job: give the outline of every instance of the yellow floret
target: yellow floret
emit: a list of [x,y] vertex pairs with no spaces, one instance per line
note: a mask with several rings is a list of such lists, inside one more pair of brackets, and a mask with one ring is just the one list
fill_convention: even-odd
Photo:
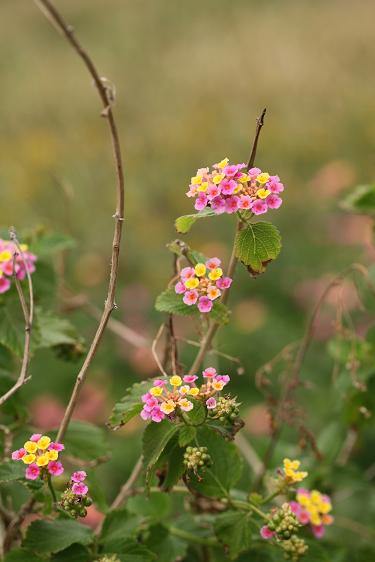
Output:
[[34,454],[37,450],[38,448],[37,443],[30,441],[28,441],[24,443],[24,449],[29,453]]
[[270,177],[268,173],[262,173],[258,175],[256,179],[260,184],[264,184],[267,183]]
[[216,165],[217,167],[221,169],[228,165],[229,161],[229,160],[230,159],[226,158],[224,159]]
[[41,455],[37,458],[36,463],[39,466],[46,466],[49,462],[50,460],[47,453],[42,455]]
[[0,262],[4,262],[9,261],[12,257],[12,253],[8,250],[2,250],[4,251],[0,252]]
[[169,379],[170,384],[173,386],[181,386],[182,382],[181,376],[175,375]]
[[208,187],[208,182],[202,182],[201,185],[200,184],[197,188],[197,191],[203,192],[207,191]]
[[172,413],[175,409],[175,403],[171,400],[166,401],[168,402],[163,402],[160,407],[160,409],[163,413],[168,415],[168,414]]
[[201,263],[198,263],[195,267],[195,274],[199,277],[200,277],[204,276],[206,272],[206,268],[205,264]]
[[216,174],[212,179],[213,183],[217,185],[224,179],[225,175],[223,174]]
[[199,284],[199,280],[195,277],[191,277],[185,281],[185,287],[188,289],[195,289]]
[[210,280],[211,280],[215,281],[222,277],[223,273],[222,269],[220,268],[216,268],[212,270],[211,270],[208,276]]
[[58,452],[55,450],[51,450],[46,453],[50,461],[54,461],[58,459]]
[[197,185],[201,184],[202,180],[202,177],[200,176],[196,176],[191,178],[191,184],[193,185]]
[[256,192],[256,195],[261,199],[265,199],[271,192],[269,190],[262,188]]
[[51,439],[47,436],[43,436],[37,441],[37,445],[39,449],[43,450],[47,449],[51,442]]
[[156,387],[152,387],[149,392],[150,392],[151,395],[156,396],[160,396],[163,392],[163,387],[155,386]]
[[197,387],[193,387],[189,390],[188,394],[193,396],[197,396],[199,393],[199,389]]
[[35,454],[27,454],[29,455],[24,455],[22,458],[23,463],[26,464],[31,464],[35,461],[36,457]]

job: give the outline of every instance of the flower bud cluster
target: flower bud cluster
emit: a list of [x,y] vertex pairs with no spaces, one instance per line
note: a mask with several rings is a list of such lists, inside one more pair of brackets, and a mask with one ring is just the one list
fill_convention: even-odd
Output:
[[308,547],[304,540],[296,535],[291,535],[290,539],[284,540],[281,544],[281,546],[284,551],[284,558],[292,562],[296,562],[308,551]]
[[212,465],[212,461],[211,457],[208,453],[207,447],[192,447],[190,446],[186,448],[184,455],[184,464],[187,470],[196,473],[199,471],[203,471],[208,468]]
[[87,509],[92,503],[91,497],[87,496],[88,491],[88,487],[84,482],[86,478],[86,471],[77,471],[73,473],[66,489],[61,496],[60,502],[59,503],[62,509],[68,513],[72,518],[86,517],[87,513]]
[[227,395],[219,397],[216,403],[216,406],[209,411],[210,417],[217,419],[222,423],[228,422],[232,424],[239,414],[239,408],[240,404],[236,402],[236,398],[233,398]]

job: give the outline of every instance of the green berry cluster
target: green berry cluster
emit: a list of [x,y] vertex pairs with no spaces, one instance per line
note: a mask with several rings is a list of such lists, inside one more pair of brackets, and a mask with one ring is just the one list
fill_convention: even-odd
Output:
[[212,460],[208,452],[207,447],[192,447],[190,446],[186,448],[184,455],[184,464],[187,470],[195,471],[195,473],[199,471],[203,471],[212,465]]
[[239,415],[239,408],[240,404],[236,400],[236,399],[229,396],[223,397],[218,397],[216,407],[209,411],[210,416],[216,419],[223,423],[228,422],[233,423]]
[[293,562],[298,562],[299,559],[305,554],[308,549],[308,547],[303,539],[296,536],[297,535],[292,535],[289,540],[284,540],[281,546],[284,551],[284,555],[285,559],[290,560]]
[[277,538],[284,541],[290,539],[295,532],[297,532],[301,525],[296,517],[292,511],[288,503],[284,503],[281,507],[273,512],[270,517],[270,520],[267,526],[272,531],[274,531],[277,536]]
[[80,496],[73,493],[71,489],[66,489],[63,493],[59,502],[61,507],[65,511],[74,518],[82,517],[86,517],[87,513],[87,509],[86,508],[92,505],[92,500],[87,496]]

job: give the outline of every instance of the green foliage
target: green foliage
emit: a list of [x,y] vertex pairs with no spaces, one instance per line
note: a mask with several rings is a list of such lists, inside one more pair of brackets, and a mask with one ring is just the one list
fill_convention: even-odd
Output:
[[129,539],[135,536],[139,528],[142,518],[124,509],[120,509],[109,512],[104,521],[100,538],[100,543],[104,552],[122,552]]
[[269,262],[277,258],[281,249],[281,238],[278,229],[270,223],[266,222],[259,222],[254,224],[249,224],[237,233],[235,245],[236,251],[236,256],[248,269],[251,274],[256,275],[264,272]]
[[33,237],[30,242],[32,251],[40,258],[51,257],[55,257],[59,253],[66,250],[73,249],[76,247],[76,243],[74,239],[64,234],[57,232],[48,232],[50,233],[45,233],[40,236]]
[[194,426],[186,425],[182,425],[180,430],[179,431],[178,442],[180,446],[180,447],[184,447],[190,443],[196,436],[197,432],[196,428]]
[[375,184],[370,185],[362,185],[355,188],[343,199],[341,204],[344,209],[352,212],[369,215],[375,217]]
[[25,470],[25,465],[21,462],[8,461],[10,462],[5,462],[0,464],[0,483],[8,482],[24,478]]
[[91,543],[93,536],[91,529],[84,525],[72,520],[61,519],[52,521],[42,520],[38,520],[31,523],[27,530],[25,538],[22,544],[26,549],[42,554],[45,553],[55,553],[63,550],[75,543],[83,545],[87,545]]
[[[34,553],[29,551],[25,549],[17,549],[19,548],[9,551],[4,559],[4,562],[45,562],[46,558],[41,558]],[[76,562],[81,562],[80,560]]]
[[148,495],[139,495],[131,497],[127,502],[127,507],[128,511],[137,515],[147,518],[149,521],[158,522],[168,517],[171,511],[171,497],[165,493],[157,492],[153,492]]
[[182,559],[186,553],[188,544],[185,542],[171,535],[167,527],[163,525],[159,524],[149,528],[149,534],[146,540],[146,544],[150,550],[157,554],[157,558],[158,562],[175,562]]
[[224,547],[229,556],[230,560],[235,560],[239,554],[249,549],[252,541],[252,533],[250,523],[251,514],[235,511],[227,511],[216,518],[214,526],[215,533],[218,540]]
[[64,439],[65,446],[71,456],[85,460],[91,460],[105,457],[108,453],[108,446],[105,433],[103,429],[91,424],[84,422],[72,421],[69,426]]
[[[200,312],[196,306],[189,306],[184,303],[181,295],[176,294],[173,288],[170,288],[160,294],[156,299],[155,308],[160,312],[168,312],[166,313],[187,316],[199,316]],[[226,306],[216,300],[210,313],[210,317],[221,324],[227,323],[229,318],[229,312]]]
[[83,546],[79,544],[74,544],[66,549],[55,554],[51,558],[51,562],[90,562],[92,558],[88,550]]
[[146,471],[146,483],[149,483],[155,466],[161,455],[170,441],[178,431],[178,425],[170,423],[168,420],[164,420],[159,423],[150,423],[146,428],[143,435],[143,460]]
[[189,481],[189,486],[205,496],[221,498],[227,496],[231,487],[235,485],[241,475],[242,469],[242,461],[235,444],[226,441],[215,431],[205,426],[198,429],[197,438],[197,443],[201,446],[207,447],[210,456],[212,460],[212,466],[205,471],[203,479],[196,475],[192,474]]
[[187,233],[198,219],[210,217],[218,215],[210,209],[205,209],[197,213],[185,215],[178,217],[175,222],[175,227],[178,232],[183,234]]
[[108,425],[111,429],[116,430],[130,421],[134,417],[141,413],[143,406],[141,400],[141,396],[146,393],[148,389],[152,386],[152,380],[134,384],[127,391],[125,395],[120,402],[116,403],[113,409],[110,417],[108,421]]

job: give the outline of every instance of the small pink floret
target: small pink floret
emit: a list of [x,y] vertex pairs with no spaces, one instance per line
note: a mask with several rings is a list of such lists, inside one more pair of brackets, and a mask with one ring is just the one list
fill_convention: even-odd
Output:
[[64,472],[64,468],[61,462],[57,461],[50,461],[47,466],[49,473],[54,476],[58,476],[62,474]]
[[82,496],[87,494],[88,490],[88,486],[82,483],[74,483],[72,487],[72,491],[74,494]]
[[211,398],[207,399],[206,404],[207,409],[213,409],[215,408],[217,403],[215,398],[213,397],[209,397]]
[[13,451],[11,456],[12,460],[17,460],[15,461],[21,460],[24,455],[26,454],[26,450],[24,448],[20,448],[20,449]]
[[76,483],[79,483],[85,480],[87,476],[87,475],[85,471],[77,471],[73,473],[71,477],[71,480]]
[[267,540],[271,539],[274,535],[274,532],[269,529],[268,526],[263,526],[260,530],[260,534],[262,538]]
[[210,312],[213,306],[213,304],[211,300],[207,297],[203,296],[199,298],[198,304],[198,308],[201,313],[206,313]]
[[40,468],[35,464],[31,464],[26,468],[25,475],[26,479],[31,480],[35,480],[39,477],[40,473]]
[[211,378],[215,377],[217,373],[216,369],[212,367],[207,367],[202,373],[203,377],[206,378]]

